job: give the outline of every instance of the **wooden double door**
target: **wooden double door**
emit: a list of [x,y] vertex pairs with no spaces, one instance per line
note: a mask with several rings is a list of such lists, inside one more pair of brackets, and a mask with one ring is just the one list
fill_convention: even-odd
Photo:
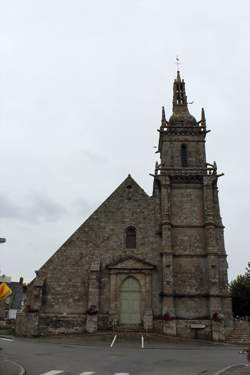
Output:
[[120,288],[120,324],[129,325],[136,325],[141,324],[141,301],[142,297],[141,286],[138,280],[134,277],[130,276],[124,280]]

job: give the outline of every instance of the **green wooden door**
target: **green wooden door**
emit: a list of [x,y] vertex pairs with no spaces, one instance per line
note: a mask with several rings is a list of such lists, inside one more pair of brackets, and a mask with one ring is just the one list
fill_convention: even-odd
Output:
[[128,277],[122,284],[120,291],[120,324],[141,324],[141,288],[139,282],[133,277]]

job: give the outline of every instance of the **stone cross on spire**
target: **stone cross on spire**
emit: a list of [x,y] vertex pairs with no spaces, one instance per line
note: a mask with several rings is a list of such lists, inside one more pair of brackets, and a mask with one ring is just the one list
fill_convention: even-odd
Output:
[[180,66],[180,60],[178,55],[176,58],[177,72],[179,72],[180,68],[179,70]]

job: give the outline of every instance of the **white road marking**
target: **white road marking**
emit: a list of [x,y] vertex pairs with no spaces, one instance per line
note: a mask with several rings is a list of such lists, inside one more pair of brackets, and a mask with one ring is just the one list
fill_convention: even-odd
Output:
[[141,347],[143,350],[144,346],[144,338],[145,337],[141,336]]
[[220,370],[214,374],[216,375],[220,375],[221,373],[221,375],[227,371],[227,370],[240,368],[245,367],[249,366],[248,365],[242,364],[239,365],[235,364],[236,365],[232,365]]
[[12,342],[15,341],[13,339],[3,338],[5,337],[0,337],[1,340]]
[[[42,375],[55,375],[64,373],[64,371],[62,370],[51,370],[45,373],[39,374]],[[93,375],[97,373],[95,372],[90,372],[86,371],[79,374],[80,375]],[[112,375],[131,375],[128,373],[122,373],[118,372],[120,373],[115,373]]]
[[52,370],[50,371],[39,375],[55,375],[60,374],[64,372],[64,370]]
[[115,335],[111,344],[110,345],[111,349],[112,348],[114,344],[117,337],[117,335]]

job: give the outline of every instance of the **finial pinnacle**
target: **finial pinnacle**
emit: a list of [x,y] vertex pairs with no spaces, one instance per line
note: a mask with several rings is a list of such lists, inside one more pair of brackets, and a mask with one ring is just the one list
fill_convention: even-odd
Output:
[[204,108],[202,108],[201,113],[201,123],[204,127],[206,125],[206,121]]
[[160,126],[165,127],[167,122],[166,120],[165,109],[163,105],[162,108],[162,114],[161,123],[162,125]]

